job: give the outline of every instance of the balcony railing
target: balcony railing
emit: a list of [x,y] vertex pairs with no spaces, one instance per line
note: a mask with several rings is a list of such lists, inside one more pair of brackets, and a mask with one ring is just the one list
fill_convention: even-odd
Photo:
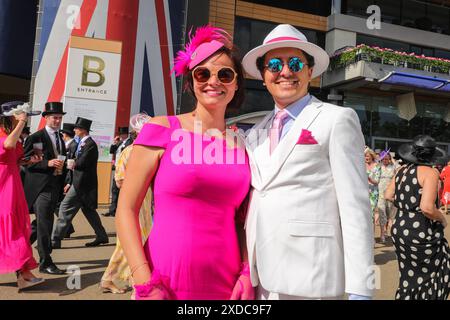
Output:
[[359,61],[364,61],[396,66],[404,68],[409,68],[424,71],[450,75],[450,60],[433,57],[429,57],[412,53],[401,52],[386,48],[372,47],[363,44],[361,44],[355,47],[347,47],[336,52],[330,57],[330,65],[329,70],[332,71],[337,69],[344,68]]

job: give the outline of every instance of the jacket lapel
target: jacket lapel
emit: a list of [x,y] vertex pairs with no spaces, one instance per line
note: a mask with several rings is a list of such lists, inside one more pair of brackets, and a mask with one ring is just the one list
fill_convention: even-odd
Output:
[[264,143],[267,137],[267,132],[265,130],[273,116],[274,112],[272,111],[266,115],[264,119],[253,127],[249,132],[246,138],[246,147],[248,156],[250,161],[250,165],[252,173],[252,185],[258,185],[262,183],[262,179],[260,171],[261,169],[255,151],[258,148]]
[[275,149],[272,155],[269,154],[268,142],[264,151],[266,151],[266,156],[271,157],[271,164],[270,171],[266,176],[265,174],[266,179],[263,183],[263,188],[269,184],[279,171],[293,150],[300,136],[302,129],[308,129],[318,116],[320,114],[322,102],[314,97],[313,97],[310,102],[302,111],[295,121],[293,125]]

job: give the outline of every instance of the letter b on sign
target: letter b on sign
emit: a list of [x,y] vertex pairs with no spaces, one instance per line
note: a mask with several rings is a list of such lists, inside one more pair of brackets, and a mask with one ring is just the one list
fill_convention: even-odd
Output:
[[[103,72],[105,68],[105,62],[101,58],[92,56],[84,56],[83,64],[82,81],[82,85],[85,86],[98,87],[102,85],[105,81],[105,76]],[[92,81],[92,75],[88,80],[89,74],[95,75],[93,76],[99,80],[96,81]]]

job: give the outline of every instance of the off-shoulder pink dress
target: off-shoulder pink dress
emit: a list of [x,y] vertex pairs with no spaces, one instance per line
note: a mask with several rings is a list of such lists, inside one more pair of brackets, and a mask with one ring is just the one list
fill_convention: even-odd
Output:
[[[235,226],[236,220],[244,220],[237,213],[249,190],[250,184],[250,170],[245,149],[227,147],[225,140],[218,138],[208,141],[205,136],[182,129],[178,117],[168,116],[170,128],[154,124],[146,124],[133,144],[138,145],[165,148],[154,181],[154,224],[148,240],[144,247],[151,269],[155,269],[170,279],[170,286],[178,299],[188,300],[229,299],[238,278],[241,266],[240,250]],[[208,155],[220,158],[217,154],[218,149],[223,153],[223,163],[211,162]],[[234,156],[234,161],[226,160],[226,153]],[[216,153],[212,151],[215,145]]]
[[0,129],[0,274],[7,273],[11,273],[21,269],[31,270],[37,267],[37,263],[33,257],[32,249],[29,242],[31,231],[30,218],[21,180],[18,162],[23,155],[23,149],[19,142],[15,149],[4,149],[4,142],[7,136],[5,132]]

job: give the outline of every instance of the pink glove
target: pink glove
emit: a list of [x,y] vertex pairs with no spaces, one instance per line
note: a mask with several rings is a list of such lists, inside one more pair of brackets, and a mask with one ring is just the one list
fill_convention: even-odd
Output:
[[248,263],[244,263],[238,279],[233,289],[232,296],[231,294],[230,300],[255,300],[255,291],[252,285],[250,278],[250,272]]

